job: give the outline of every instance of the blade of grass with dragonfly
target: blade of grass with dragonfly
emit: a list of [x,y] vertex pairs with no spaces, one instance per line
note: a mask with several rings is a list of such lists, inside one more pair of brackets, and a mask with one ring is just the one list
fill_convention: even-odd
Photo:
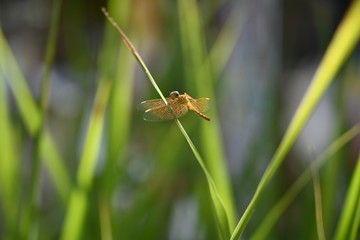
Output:
[[274,225],[278,221],[280,217],[295,199],[301,191],[301,190],[305,188],[306,184],[310,182],[311,178],[311,168],[316,165],[319,169],[323,165],[328,161],[334,160],[332,157],[346,144],[359,134],[360,134],[360,124],[357,124],[334,141],[323,153],[319,155],[305,171],[298,178],[289,189],[281,198],[270,210],[257,229],[250,239],[253,240],[257,240],[266,239]]
[[[239,13],[239,8],[234,8],[231,13],[221,30],[210,50],[208,55],[205,60],[203,64],[208,65],[214,66],[213,71],[213,80],[217,79],[223,70],[226,63],[229,59],[235,47],[241,31],[242,29],[241,25],[236,17]],[[165,160],[160,164],[164,164],[172,169],[171,165],[174,163],[168,160],[173,158],[178,155],[182,148],[182,145],[179,144],[181,136],[175,129],[171,128],[171,130],[164,136],[164,140],[158,149],[160,149],[156,155],[156,159]],[[195,128],[196,123],[192,121],[187,123],[187,131],[190,132]],[[242,15],[242,20],[246,18],[248,8],[243,3],[244,7],[241,9]],[[199,191],[204,191],[207,197],[207,190],[199,187]],[[173,151],[163,151],[163,149],[167,149],[169,145]]]
[[[237,16],[239,13],[239,8],[235,8],[231,11],[230,15],[225,23],[211,48],[205,60],[204,65],[216,66],[213,69],[213,80],[217,79],[223,70],[225,65],[228,61],[240,35],[242,28],[242,24],[239,23]],[[181,137],[178,133],[177,127],[174,128],[171,128],[164,137],[164,140],[158,145],[157,149],[159,149],[155,154],[155,159],[159,160],[162,167],[164,167],[170,171],[174,171],[174,162],[169,160],[175,159],[183,148],[181,142]],[[208,207],[211,207],[211,202],[208,204],[200,200],[200,203],[205,210],[204,214],[210,218],[212,213],[208,211]],[[193,121],[187,122],[187,132],[192,132],[195,128],[197,124]],[[245,19],[247,14],[247,9],[246,4],[242,4],[241,12],[243,13],[241,19]],[[198,190],[204,193],[204,201],[208,201],[208,190],[203,188],[197,187]],[[167,181],[172,178],[171,174],[166,175],[161,177]],[[148,179],[158,178],[156,171],[153,176]],[[168,149],[171,145],[171,151],[164,151],[164,149]],[[199,194],[195,195],[199,197]],[[209,234],[213,234],[211,231]]]
[[[0,27],[0,52],[2,53],[0,56],[0,68],[5,76],[8,84],[13,93],[16,103],[25,126],[31,136],[33,136],[40,129],[40,112],[31,93],[24,77],[21,72],[1,29]],[[43,139],[44,143],[42,145],[41,143],[43,160],[48,170],[56,189],[63,204],[65,205],[71,185],[71,182],[63,160],[59,154],[55,146],[49,131],[45,131]]]
[[[225,210],[224,205],[218,192],[213,181],[212,177],[208,171],[203,160],[192,141],[178,119],[175,119],[175,121],[188,143],[205,174],[209,187],[215,209],[218,222],[220,226],[220,234],[222,238],[227,239],[229,235],[229,227],[227,215]],[[101,8],[104,14],[115,28],[119,34],[125,44],[129,49],[139,63],[152,84],[164,102],[168,106],[168,104],[165,98],[145,64],[139,54],[135,49],[133,45],[114,20],[109,15],[105,8]],[[169,106],[169,111],[174,114]]]
[[[213,67],[213,80],[216,81],[224,69],[226,64],[229,60],[238,40],[240,36],[241,31],[243,27],[243,20],[246,19],[247,14],[249,11],[249,9],[245,3],[242,4],[240,9],[236,8],[233,9],[224,25],[221,30],[204,61],[203,65]],[[174,130],[173,134],[168,134],[164,137],[171,139],[173,139],[172,142],[178,142],[174,139],[178,136]],[[169,154],[173,156],[177,152],[175,151],[167,152],[163,151],[159,154]],[[240,21],[235,16],[242,15],[242,21],[238,22]],[[191,125],[190,128],[193,128],[194,123],[190,122]],[[164,159],[169,159],[169,157],[158,157]],[[164,140],[164,143],[168,142],[168,140]],[[239,10],[241,12],[239,15]]]
[[286,155],[294,143],[321,97],[350,53],[354,48],[360,36],[360,15],[358,14],[360,11],[360,0],[355,0],[350,6],[348,11],[338,28],[322,60],[308,89],[295,114],[280,144],[266,170],[249,204],[238,223],[235,230],[232,235],[231,239],[238,239],[241,235],[250,219],[261,196],[266,186],[283,161]]

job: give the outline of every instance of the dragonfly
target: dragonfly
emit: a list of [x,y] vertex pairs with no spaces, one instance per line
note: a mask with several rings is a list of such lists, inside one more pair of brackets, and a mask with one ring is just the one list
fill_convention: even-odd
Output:
[[[187,114],[189,110],[197,114],[201,117],[209,121],[210,121],[210,118],[204,114],[209,108],[209,98],[201,98],[195,99],[186,93],[180,95],[178,91],[173,91],[170,93],[170,97],[166,98],[166,99],[176,118],[182,117]],[[175,118],[162,99],[153,99],[141,102],[138,106],[138,110],[144,111],[143,119],[147,121],[162,121],[171,120]]]

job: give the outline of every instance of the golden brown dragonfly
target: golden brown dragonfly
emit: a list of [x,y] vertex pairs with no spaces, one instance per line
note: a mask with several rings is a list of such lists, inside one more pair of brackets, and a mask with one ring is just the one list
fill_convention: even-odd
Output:
[[[209,98],[202,98],[194,99],[186,93],[180,95],[178,91],[173,91],[170,93],[170,97],[166,98],[166,99],[176,118],[179,118],[187,114],[188,110],[190,110],[194,112],[206,120],[210,121],[209,117],[203,114],[205,112],[209,109]],[[145,100],[139,104],[138,109],[144,112],[143,119],[149,121],[163,121],[175,119],[171,113],[166,105],[162,99]]]

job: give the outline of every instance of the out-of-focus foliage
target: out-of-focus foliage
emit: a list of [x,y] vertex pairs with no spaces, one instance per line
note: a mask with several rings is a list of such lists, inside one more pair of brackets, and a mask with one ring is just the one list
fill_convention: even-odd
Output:
[[[269,162],[274,154],[312,79],[351,3],[344,1],[197,1],[193,0],[165,1],[126,0],[94,1],[15,1],[5,0],[0,3],[0,239],[67,239],[219,239],[216,218],[205,177],[194,155],[174,122],[145,122],[136,107],[141,101],[159,97],[140,67],[101,12],[101,7],[105,6],[133,43],[164,94],[174,90],[196,97],[210,97],[213,103],[208,115],[213,119],[209,123],[191,112],[179,120],[206,163],[227,211],[231,232],[247,207]],[[300,174],[330,145],[330,152],[319,169],[319,188],[321,192],[324,233],[327,238],[347,236],[356,240],[359,222],[359,199],[356,180],[358,166],[359,142],[354,129],[342,138],[338,138],[360,120],[360,66],[358,45],[354,43],[340,69],[323,69],[324,73],[332,76],[333,81],[306,124],[298,139],[265,188],[243,233],[245,238],[261,236],[266,233],[268,239],[304,239],[317,238],[317,223],[313,185],[309,183],[310,173]],[[45,90],[41,87],[45,69],[50,69],[49,84]],[[54,45],[54,58],[45,57],[50,52],[49,41]],[[346,146],[334,152],[334,144],[342,141]],[[58,38],[50,40],[49,34],[55,30]],[[61,6],[58,20],[54,8]],[[40,168],[36,172],[36,160],[39,156]],[[45,96],[45,105],[40,104],[40,96]],[[351,44],[344,41],[340,46],[346,48]]]

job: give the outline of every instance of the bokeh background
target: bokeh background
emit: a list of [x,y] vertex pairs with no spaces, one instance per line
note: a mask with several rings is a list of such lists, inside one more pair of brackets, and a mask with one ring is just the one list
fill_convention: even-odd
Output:
[[[103,77],[112,83],[99,144],[99,152],[94,154],[95,164],[89,186],[86,191],[87,205],[79,239],[155,239],[218,239],[217,231],[205,177],[191,150],[174,122],[145,122],[136,107],[143,100],[160,98],[116,32],[106,20],[100,9],[104,5],[132,41],[147,65],[165,96],[172,91],[186,92],[193,97],[211,97],[212,104],[209,114],[213,121],[207,122],[190,112],[181,121],[215,178],[225,179],[226,190],[235,209],[237,221],[249,202],[264,171],[281,139],[313,76],[334,33],[351,1],[246,0],[172,1],[159,0],[109,1],[80,1],[62,0],[47,101],[45,125],[51,134],[67,177],[54,184],[54,170],[49,170],[49,163],[42,157],[34,210],[29,226],[23,230],[24,207],[29,200],[34,154],[36,150],[36,140],[27,127],[9,83],[6,88],[7,104],[13,133],[16,164],[11,184],[16,190],[12,209],[3,203],[0,218],[0,239],[57,239],[63,235],[70,189],[77,184],[79,164],[82,157],[95,96]],[[348,59],[312,116],[294,147],[268,187],[244,233],[246,239],[252,236],[266,214],[307,166],[331,143],[342,133],[360,120],[360,58],[358,46]],[[33,0],[0,0],[0,26],[20,68],[33,99],[38,102],[45,63],[45,54],[55,1]],[[360,139],[356,138],[321,170],[325,233],[332,236],[356,160],[360,143]],[[308,184],[269,233],[267,239],[317,239],[312,184]],[[13,212],[13,227],[7,216],[7,211]]]

